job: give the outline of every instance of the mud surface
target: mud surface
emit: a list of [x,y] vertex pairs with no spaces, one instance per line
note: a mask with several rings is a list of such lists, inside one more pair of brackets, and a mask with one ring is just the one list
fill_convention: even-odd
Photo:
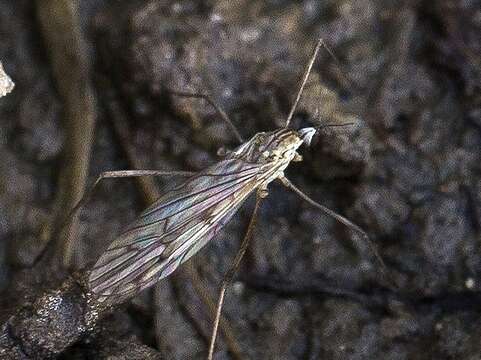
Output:
[[[224,314],[245,357],[256,359],[388,359],[477,358],[480,352],[481,320],[481,95],[481,5],[480,1],[406,2],[371,0],[349,1],[186,1],[84,2],[80,15],[94,65],[93,81],[97,95],[99,117],[91,160],[91,182],[103,170],[130,168],[113,126],[120,113],[127,121],[131,144],[145,169],[199,170],[216,161],[219,147],[234,148],[237,144],[228,127],[205,101],[179,98],[167,93],[167,89],[209,93],[230,116],[244,137],[282,126],[294,98],[300,77],[318,37],[323,37],[339,60],[340,66],[322,50],[292,125],[296,126],[355,123],[351,126],[322,127],[311,148],[302,148],[303,162],[290,165],[286,176],[314,198],[360,225],[375,243],[398,289],[390,287],[368,245],[355,233],[309,206],[279,184],[272,184],[261,211],[253,243],[226,300]],[[34,264],[45,245],[44,225],[51,221],[60,168],[68,165],[61,159],[64,142],[61,97],[57,93],[31,1],[0,2],[0,62],[16,84],[13,92],[0,100],[0,260],[1,320],[39,283],[44,283],[49,270],[37,272],[26,287],[17,275]],[[61,358],[160,358],[171,359],[204,358],[212,321],[183,268],[177,274],[118,309],[94,332],[63,354]],[[87,267],[145,205],[133,181],[107,180],[81,214],[81,234],[75,256],[76,268]],[[240,242],[254,204],[250,200],[226,227],[224,231],[191,261],[206,289],[214,296]],[[224,338],[220,336],[215,359],[232,359]],[[173,180],[158,180],[160,190]]]

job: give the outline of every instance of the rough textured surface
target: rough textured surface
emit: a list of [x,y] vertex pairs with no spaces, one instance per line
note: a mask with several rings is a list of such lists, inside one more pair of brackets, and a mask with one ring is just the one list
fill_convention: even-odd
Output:
[[[2,332],[2,336],[9,339],[11,343],[21,344],[21,350],[26,357],[48,358],[63,351],[86,330],[85,315],[87,308],[87,303],[83,290],[73,281],[69,281],[60,288],[53,291],[49,291],[38,297],[32,304],[23,304],[23,308],[8,320]],[[0,355],[6,355],[4,349],[4,354],[0,350]],[[2,344],[3,350],[6,345]]]
[[1,62],[0,63],[0,97],[2,97],[6,95],[12,91],[14,87],[14,83],[12,80],[5,71]]
[[[95,79],[100,115],[91,167],[92,179],[104,169],[122,169],[128,166],[112,130],[112,104],[118,104],[129,121],[132,143],[146,168],[200,169],[216,160],[218,147],[237,145],[228,128],[204,101],[175,98],[165,92],[166,88],[209,92],[238,125],[244,138],[282,125],[294,98],[298,80],[317,37],[322,35],[340,61],[342,70],[325,51],[316,64],[293,125],[356,123],[352,126],[322,128],[311,149],[303,149],[304,162],[290,166],[288,176],[311,196],[362,226],[376,244],[400,290],[389,289],[368,246],[354,233],[303,203],[293,194],[274,183],[263,206],[255,238],[235,284],[227,296],[224,312],[246,356],[258,359],[389,359],[478,358],[480,350],[481,202],[481,6],[480,1],[404,2],[372,0],[350,1],[163,1],[141,0],[133,3],[110,1],[83,4],[82,21],[95,60]],[[30,1],[0,2],[0,60],[17,85],[15,91],[0,100],[0,267],[1,311],[4,320],[25,289],[16,275],[19,270],[32,265],[43,247],[42,228],[52,212],[57,172],[62,163],[63,133],[60,118],[62,104],[54,86]],[[105,321],[104,328],[122,328],[120,332],[97,331],[63,354],[64,358],[108,357],[121,358],[130,347],[134,358],[202,358],[206,351],[211,320],[188,281],[166,281],[154,291],[147,291]],[[105,246],[142,207],[135,187],[129,181],[107,181],[81,215],[81,242],[76,256],[86,264],[93,262]],[[253,204],[249,202],[210,245],[192,260],[207,289],[214,295],[240,241]],[[216,359],[232,358],[221,335]]]

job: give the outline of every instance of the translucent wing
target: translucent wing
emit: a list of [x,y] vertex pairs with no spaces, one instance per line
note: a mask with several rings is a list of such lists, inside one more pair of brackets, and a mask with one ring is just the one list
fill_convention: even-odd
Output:
[[138,292],[170,274],[182,263],[188,259],[203,247],[233,215],[246,198],[267,178],[272,175],[274,169],[269,166],[244,162],[238,159],[227,159],[212,166],[188,180],[178,188],[165,194],[143,212],[137,220],[130,225],[124,233],[114,241],[102,255],[90,273],[89,280],[90,288],[100,301],[113,296],[120,301]]

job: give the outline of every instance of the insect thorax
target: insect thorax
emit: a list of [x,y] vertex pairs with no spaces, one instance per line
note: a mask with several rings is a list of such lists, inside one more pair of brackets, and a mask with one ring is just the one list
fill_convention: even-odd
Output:
[[295,157],[297,148],[302,144],[303,140],[296,131],[288,129],[281,129],[275,131],[258,133],[245,143],[240,146],[231,153],[231,156],[250,163],[265,164],[274,162],[287,162],[286,166]]
[[261,165],[265,168],[264,174],[269,173],[267,177],[263,176],[262,182],[265,186],[276,178],[282,177],[285,169],[293,159],[301,159],[300,155],[296,151],[303,142],[303,139],[298,132],[290,129],[281,129],[271,132],[262,132],[257,134],[248,141],[237,148],[229,156],[245,162]]

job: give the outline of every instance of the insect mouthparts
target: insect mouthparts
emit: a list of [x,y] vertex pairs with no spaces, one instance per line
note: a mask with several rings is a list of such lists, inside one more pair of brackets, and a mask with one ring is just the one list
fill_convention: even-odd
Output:
[[300,137],[307,146],[310,146],[312,139],[315,134],[317,130],[315,128],[311,127],[307,127],[299,130],[298,133]]

